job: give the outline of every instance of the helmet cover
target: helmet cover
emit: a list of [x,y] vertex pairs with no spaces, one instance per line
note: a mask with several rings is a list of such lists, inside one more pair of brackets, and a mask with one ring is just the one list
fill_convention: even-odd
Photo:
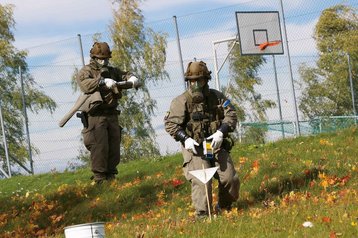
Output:
[[111,53],[112,53],[110,49],[108,44],[105,42],[95,42],[92,47],[90,51],[90,57],[93,58],[105,59],[106,58],[111,58]]
[[190,62],[188,65],[187,70],[184,76],[185,76],[185,80],[197,79],[203,77],[208,80],[212,79],[211,78],[211,71],[209,71],[207,67],[205,62],[201,61],[199,62]]

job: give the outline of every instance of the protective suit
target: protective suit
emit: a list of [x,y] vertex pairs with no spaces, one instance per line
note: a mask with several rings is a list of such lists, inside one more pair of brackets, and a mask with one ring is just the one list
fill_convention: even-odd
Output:
[[92,47],[90,54],[91,58],[90,63],[82,68],[79,72],[76,79],[81,91],[85,94],[91,95],[90,99],[79,109],[83,112],[81,120],[86,122],[82,131],[84,144],[90,152],[91,162],[91,169],[93,173],[93,178],[98,184],[105,180],[113,179],[118,172],[117,167],[120,161],[120,152],[121,128],[118,122],[119,111],[117,109],[118,101],[121,97],[121,88],[117,87],[117,82],[132,80],[134,85],[139,83],[138,79],[132,74],[110,66],[107,62],[111,56],[111,52],[107,43],[103,42],[96,42]]
[[[240,182],[229,153],[233,144],[233,140],[230,140],[229,133],[235,130],[237,122],[237,116],[235,110],[228,99],[220,92],[213,89],[209,89],[208,82],[211,78],[211,73],[207,68],[205,63],[201,61],[189,63],[185,75],[185,79],[188,83],[188,89],[182,94],[172,100],[169,110],[164,119],[165,129],[174,139],[182,144],[183,166],[184,174],[187,180],[191,182],[192,201],[195,208],[197,217],[204,217],[208,215],[208,206],[206,196],[205,185],[189,173],[189,171],[202,169],[204,164],[205,168],[220,166],[214,177],[219,181],[218,207],[222,209],[230,209],[233,202],[237,200],[239,196],[239,192]],[[213,151],[213,158],[208,158],[204,153],[203,142],[207,140],[210,141]],[[212,181],[208,181],[207,186],[209,197],[209,206],[212,207]]]

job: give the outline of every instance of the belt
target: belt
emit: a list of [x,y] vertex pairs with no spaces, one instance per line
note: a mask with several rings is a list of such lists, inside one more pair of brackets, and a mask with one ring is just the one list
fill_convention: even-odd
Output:
[[90,116],[102,116],[119,115],[120,113],[120,111],[116,109],[99,109],[89,113]]

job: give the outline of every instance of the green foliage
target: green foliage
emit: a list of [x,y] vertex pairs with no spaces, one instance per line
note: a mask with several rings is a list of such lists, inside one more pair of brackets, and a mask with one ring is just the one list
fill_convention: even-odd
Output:
[[[356,154],[358,153],[358,129],[354,127],[336,133],[282,140],[278,142],[261,145],[237,145],[230,151],[241,181],[240,198],[231,212],[224,212],[211,221],[193,221],[194,210],[191,206],[190,183],[185,181],[182,171],[182,158],[180,154],[161,158],[157,160],[142,159],[122,164],[119,168],[119,175],[116,180],[99,185],[93,184],[89,179],[91,173],[88,169],[62,173],[51,173],[33,176],[17,176],[10,179],[0,180],[0,231],[3,237],[37,237],[42,236],[63,237],[63,228],[70,225],[100,221],[106,222],[106,237],[138,237],[142,234],[147,237],[327,237],[335,235],[345,237],[354,237],[357,230],[358,183]],[[314,224],[313,228],[306,228],[301,225],[307,220]],[[214,181],[214,195],[218,192],[216,179]],[[213,196],[215,205],[217,197]]]
[[121,157],[124,160],[136,159],[144,156],[153,157],[160,155],[155,142],[155,133],[150,120],[156,106],[156,101],[152,99],[148,89],[148,85],[167,79],[168,75],[164,68],[166,57],[166,35],[164,34],[155,32],[151,29],[144,26],[144,18],[141,11],[138,6],[140,0],[117,0],[113,2],[119,6],[114,12],[114,18],[110,28],[114,44],[111,63],[126,71],[133,72],[141,81],[143,85],[138,91],[130,90],[126,91],[120,103],[122,112],[120,118],[120,123],[123,128]]
[[355,94],[357,95],[358,86],[357,82],[358,78],[357,70],[354,66],[358,61],[358,47],[356,43],[358,40],[358,17],[355,9],[342,5],[337,5],[323,11],[315,28],[315,37],[319,53],[319,57],[316,68],[305,65],[301,65],[299,70],[302,80],[301,86],[305,88],[302,92],[299,108],[307,118],[312,118],[322,116],[352,115],[352,100],[349,79],[348,61],[347,54],[349,54],[351,59],[353,85]]
[[242,139],[242,143],[249,144],[264,144],[265,142],[264,137],[265,139],[265,132],[267,132],[267,129],[262,127],[249,127],[245,132]]
[[[26,109],[34,113],[38,113],[42,110],[46,110],[52,113],[56,107],[56,103],[43,92],[39,90],[33,77],[29,74],[26,59],[27,53],[24,51],[19,51],[13,46],[14,38],[12,30],[15,26],[15,22],[13,18],[13,14],[12,5],[0,5],[0,93],[1,107],[3,115],[8,146],[10,154],[15,157],[20,161],[24,162],[28,156],[27,149],[26,139],[24,135],[24,123],[22,97],[22,92],[20,78],[20,68],[24,86]],[[0,151],[1,157],[5,157],[3,147]]]
[[[266,61],[264,57],[260,56],[241,56],[239,46],[237,45],[233,48],[233,53],[229,56],[230,67],[230,71],[234,80],[231,84],[228,93],[232,99],[237,111],[238,117],[240,121],[266,121],[266,110],[275,106],[274,102],[270,100],[266,100],[262,98],[261,94],[256,91],[255,87],[256,87],[262,84],[262,80],[258,75],[258,70]],[[253,136],[252,140],[257,140],[257,136],[262,136],[261,140],[264,140],[265,130],[255,129],[255,131],[250,131],[251,133],[245,136],[250,140],[249,136]]]

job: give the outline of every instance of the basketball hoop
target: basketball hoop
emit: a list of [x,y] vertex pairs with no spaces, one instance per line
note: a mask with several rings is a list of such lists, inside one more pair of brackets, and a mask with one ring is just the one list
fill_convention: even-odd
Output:
[[265,42],[259,45],[259,47],[261,51],[265,50],[268,46],[274,46],[279,44],[282,42],[279,40],[277,41]]

